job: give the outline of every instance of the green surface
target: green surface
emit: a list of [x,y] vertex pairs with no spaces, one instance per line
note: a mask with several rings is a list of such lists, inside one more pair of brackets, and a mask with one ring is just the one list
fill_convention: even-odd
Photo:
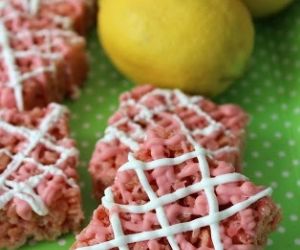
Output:
[[[222,102],[231,102],[239,104],[248,111],[252,118],[248,131],[248,137],[245,155],[245,173],[258,184],[269,185],[274,188],[274,198],[283,210],[284,218],[277,232],[273,233],[268,243],[267,250],[293,250],[300,249],[300,122],[300,0],[292,7],[275,18],[257,23],[256,47],[251,65],[247,74],[230,89],[215,101]],[[87,219],[97,204],[91,198],[91,182],[86,170],[96,141],[102,136],[108,118],[117,107],[118,95],[133,86],[130,82],[124,79],[113,67],[103,53],[98,44],[95,33],[89,37],[89,48],[92,66],[89,80],[85,87],[79,100],[67,103],[72,112],[72,119],[71,123],[73,135],[77,140],[81,153],[81,160],[80,169],[86,215]],[[66,236],[53,243],[44,242],[30,245],[22,248],[22,250],[41,250],[68,249],[74,240],[72,236]]]

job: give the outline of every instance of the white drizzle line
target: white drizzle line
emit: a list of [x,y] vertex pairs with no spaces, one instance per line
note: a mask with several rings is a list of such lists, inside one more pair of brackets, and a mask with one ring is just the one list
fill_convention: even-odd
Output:
[[[207,128],[197,129],[189,132],[194,136],[199,135],[209,136],[211,134],[223,128],[227,136],[232,136],[231,132],[220,123],[214,120],[200,108],[198,103],[202,100],[202,97],[198,96],[189,97],[179,90],[174,91],[159,89],[155,89],[145,95],[138,101],[133,99],[129,99],[124,102],[121,102],[121,108],[127,108],[134,107],[139,109],[139,112],[131,120],[125,117],[106,128],[104,137],[98,141],[98,143],[105,142],[107,143],[115,139],[119,140],[133,152],[137,151],[139,147],[139,142],[145,140],[145,130],[136,122],[140,121],[144,121],[150,124],[154,125],[153,117],[165,111],[175,111],[176,106],[179,107],[188,108],[194,111],[198,115],[205,118],[208,124]],[[153,96],[163,96],[166,102],[166,105],[157,106],[150,110],[146,105],[143,104],[148,98]],[[126,133],[117,128],[121,125],[127,124],[135,130],[134,134],[130,135],[130,132]],[[179,104],[173,104],[172,96],[174,95],[177,99]],[[237,151],[237,149],[233,147],[226,147],[227,150]],[[220,151],[220,149],[215,152]]]
[[22,90],[22,80],[21,75],[17,67],[16,62],[14,57],[14,53],[11,47],[10,48],[9,34],[4,24],[0,18],[0,44],[2,48],[2,52],[6,65],[8,71],[9,79],[9,85],[14,89],[17,107],[19,110],[23,110],[24,108]]
[[[143,241],[147,241],[164,237],[169,237],[178,234],[195,230],[203,227],[210,226],[213,231],[214,229],[216,234],[220,231],[211,225],[217,225],[222,221],[245,209],[259,200],[264,197],[270,196],[272,192],[272,188],[268,188],[233,206],[222,211],[212,211],[206,216],[195,219],[189,222],[180,223],[170,226],[162,227],[161,229],[126,235],[124,235],[122,231],[116,231],[116,227],[113,227],[115,239],[91,246],[77,248],[77,250],[106,250],[114,248],[124,249],[129,244]],[[237,173],[231,173],[211,178],[209,177],[201,180],[200,182],[185,188],[180,189],[172,193],[159,197],[156,196],[147,203],[142,205],[124,205],[113,203],[113,194],[110,187],[105,190],[105,195],[102,199],[102,205],[111,211],[114,207],[118,211],[134,213],[145,213],[151,211],[156,208],[169,204],[185,197],[190,194],[199,192],[206,189],[208,187],[213,188],[218,185],[248,179],[244,176]],[[129,157],[129,162],[124,165],[119,171],[125,171],[129,169],[133,169],[136,171],[144,171],[161,167],[166,167],[179,164],[189,159],[192,159],[198,156],[204,158],[203,153],[199,153],[199,151],[195,151],[169,160],[169,158],[157,160],[150,162],[142,162],[137,160],[132,157]],[[148,180],[140,179],[140,182],[145,190],[149,184]],[[214,242],[214,249],[218,250],[223,249],[221,242],[218,243]],[[116,223],[116,221],[121,219],[116,217],[117,213],[113,212],[114,218],[110,217],[111,223]],[[220,236],[216,237],[212,232],[212,237],[221,241]],[[176,247],[172,247],[172,249],[179,249]],[[118,230],[121,230],[119,226]]]
[[[62,37],[68,38],[72,38],[76,37],[74,33],[70,31],[56,30],[58,29],[50,30],[41,30],[33,32],[26,30],[20,32],[12,35],[6,30],[5,25],[0,18],[0,45],[2,48],[2,55],[0,55],[0,59],[4,60],[8,70],[9,82],[5,84],[10,87],[14,90],[17,107],[20,111],[24,110],[24,103],[22,89],[23,91],[23,82],[27,80],[35,77],[41,74],[48,73],[55,73],[55,62],[64,56],[60,53],[56,52],[52,52],[52,46],[56,45],[51,41],[51,37],[56,35]],[[31,71],[21,74],[18,68],[16,63],[16,59],[26,58],[36,56],[39,58],[48,59],[50,64],[49,66],[42,66]],[[33,45],[31,49],[27,51],[14,51],[10,46],[9,38],[20,39],[33,39],[33,37],[45,37],[45,45],[37,47]],[[73,43],[77,41],[73,39]]]
[[[21,17],[27,18],[29,16],[14,7],[10,0],[4,0],[0,5],[1,10],[6,8],[11,11],[0,19],[0,45],[1,49],[0,56],[7,68],[9,80],[8,83],[3,83],[13,89],[17,108],[21,111],[24,110],[23,89],[23,82],[44,73],[55,73],[55,62],[62,58],[62,54],[57,52],[53,52],[51,48],[59,41],[55,40],[51,41],[51,36],[59,36],[63,38],[70,38],[69,41],[75,43],[81,39],[72,30],[72,22],[71,18],[54,14],[49,12],[49,16],[56,25],[62,26],[63,29],[56,28],[50,29],[42,29],[37,31],[25,30],[15,33],[10,34],[5,25],[5,22]],[[44,66],[35,69],[30,72],[28,72],[21,74],[16,62],[17,59],[32,57],[35,56],[44,59],[49,59],[49,66]],[[28,51],[15,51],[10,45],[10,39],[29,39],[33,40],[34,37],[44,37],[46,42],[41,46],[37,46],[33,45]],[[20,0],[24,7],[24,9],[33,15],[37,14],[41,5],[44,4],[51,5],[65,2],[62,0]]]
[[[137,242],[166,237],[173,250],[177,250],[179,247],[174,237],[176,234],[194,230],[205,226],[209,226],[211,230],[211,237],[214,249],[219,250],[223,250],[219,226],[219,222],[241,211],[263,197],[271,194],[271,189],[266,189],[251,197],[247,200],[234,205],[226,210],[219,211],[219,207],[218,200],[214,191],[215,186],[236,181],[246,180],[246,177],[237,173],[225,174],[212,178],[210,175],[210,169],[205,156],[215,154],[217,152],[208,152],[197,143],[193,137],[193,132],[188,129],[180,118],[176,113],[172,115],[180,126],[181,131],[186,137],[189,143],[194,147],[195,151],[184,154],[178,157],[160,159],[150,162],[144,162],[136,160],[131,153],[129,153],[128,162],[121,167],[118,171],[134,170],[138,177],[142,187],[148,196],[150,201],[142,205],[123,205],[114,203],[111,188],[106,188],[105,195],[102,199],[102,205],[111,211],[115,208],[119,211],[134,213],[145,213],[155,209],[157,218],[161,226],[161,229],[128,235],[124,235],[122,228],[118,223],[118,228],[112,227],[115,239],[92,246],[78,248],[78,250],[104,250],[116,247],[120,249],[128,249],[128,244]],[[168,167],[180,164],[192,158],[197,158],[201,175],[201,181],[188,187],[182,188],[172,193],[159,197],[154,192],[145,174],[145,171],[163,167]],[[209,215],[184,223],[180,223],[170,226],[164,211],[164,206],[194,193],[200,192],[203,189],[207,198],[209,210]],[[191,108],[199,115],[204,116],[208,122],[208,126],[202,132],[205,136],[221,128],[221,125],[216,122],[192,102],[196,103],[202,99],[197,98],[189,99],[179,91],[174,91],[181,106]],[[119,121],[108,129],[106,135],[102,141],[110,141],[114,136],[134,151],[138,149],[138,142],[132,147],[133,139],[117,129],[120,124],[133,123],[125,118]],[[140,118],[153,123],[152,119],[155,112],[150,110],[140,102],[136,103],[131,99],[122,105],[134,105],[140,108],[140,113],[133,120],[135,121]],[[155,90],[141,98],[145,100],[150,95],[157,92],[162,93],[166,100],[168,108],[172,107],[171,93],[168,91]],[[118,222],[121,219],[116,217],[117,212],[113,212],[113,217],[110,216],[111,224]],[[224,152],[234,150],[234,148],[229,147],[225,147],[218,150],[220,152]],[[155,107],[161,112],[162,107]],[[143,132],[141,128],[139,132]]]
[[32,15],[36,15],[38,13],[41,2],[41,0],[27,0],[28,4],[29,13]]
[[[69,157],[78,156],[78,151],[72,148],[71,149],[60,146],[54,145],[52,141],[46,139],[48,132],[55,123],[66,113],[66,109],[59,105],[55,104],[51,104],[50,107],[51,111],[41,122],[38,129],[34,130],[23,127],[16,127],[0,119],[0,128],[10,133],[18,134],[27,139],[27,143],[21,151],[15,155],[13,155],[6,149],[1,149],[0,153],[6,153],[11,159],[10,163],[6,167],[6,168],[0,176],[0,189],[5,190],[4,194],[0,194],[0,209],[3,209],[7,203],[15,197],[23,200],[29,204],[35,213],[41,216],[48,215],[48,210],[42,199],[38,196],[34,190],[47,174],[50,174],[54,176],[62,176],[71,187],[76,187],[77,185],[74,179],[67,177],[65,173],[59,168],[61,164],[65,162]],[[38,162],[32,157],[29,156],[32,150],[40,143],[45,145],[48,148],[56,152],[60,155],[59,158],[54,165],[44,165]],[[12,180],[8,180],[8,177],[18,169],[24,162],[32,163],[42,172],[35,176],[33,176],[22,182],[17,182]]]

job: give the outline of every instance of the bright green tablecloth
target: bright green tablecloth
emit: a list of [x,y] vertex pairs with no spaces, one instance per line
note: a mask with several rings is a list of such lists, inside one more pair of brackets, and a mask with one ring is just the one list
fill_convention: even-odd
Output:
[[[258,184],[269,185],[274,188],[274,199],[282,207],[284,215],[283,221],[278,229],[269,240],[267,250],[293,250],[300,249],[300,111],[300,0],[290,8],[275,18],[257,23],[256,47],[251,65],[247,74],[230,89],[215,101],[222,102],[231,102],[239,104],[249,112],[252,119],[249,129],[245,158],[245,173]],[[89,49],[92,66],[89,80],[82,92],[80,99],[75,102],[66,102],[72,112],[72,127],[73,135],[77,139],[81,153],[80,174],[84,197],[84,203],[87,219],[97,204],[91,198],[91,182],[86,169],[97,139],[101,137],[108,118],[117,107],[118,95],[133,86],[130,82],[124,79],[113,67],[103,53],[98,44],[95,33],[89,37]],[[22,250],[60,250],[68,249],[74,238],[70,235],[51,243],[45,242],[24,246]]]

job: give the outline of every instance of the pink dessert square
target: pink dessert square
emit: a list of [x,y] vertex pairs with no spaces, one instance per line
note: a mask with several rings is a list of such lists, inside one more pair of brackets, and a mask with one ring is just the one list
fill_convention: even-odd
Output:
[[68,120],[68,111],[63,107],[56,104],[51,104],[46,108],[36,108],[29,112],[21,112],[14,110],[0,110],[0,248],[15,248],[24,244],[28,239],[43,240],[52,240],[64,233],[79,230],[83,215],[81,204],[80,188],[77,184],[78,176],[76,169],[78,161],[78,152],[75,146],[75,142],[69,137]]
[[96,5],[94,0],[0,0],[0,5],[2,17],[12,16],[10,23],[16,27],[19,26],[26,26],[32,29],[42,29],[46,27],[51,28],[56,28],[68,30],[73,30],[82,35],[86,34],[87,30],[95,20]]
[[[170,133],[176,131],[172,128],[174,122],[170,122],[170,117],[177,115],[182,121],[185,126],[189,129],[191,134],[200,145],[207,150],[212,151],[216,159],[225,161],[231,163],[237,171],[241,171],[241,157],[245,132],[245,128],[248,118],[245,112],[237,106],[229,104],[223,105],[217,105],[209,100],[199,96],[188,96],[177,90],[170,90],[156,89],[148,85],[135,88],[135,89],[122,95],[120,99],[120,106],[116,113],[109,119],[109,127],[106,129],[104,137],[98,141],[92,158],[90,162],[89,169],[93,179],[96,197],[100,198],[103,192],[104,188],[112,183],[119,167],[123,164],[127,162],[129,152],[133,153],[140,149],[141,144],[147,143],[148,139],[146,135],[153,126],[171,127]],[[172,145],[180,144],[182,138],[179,136],[165,143]]]
[[88,67],[84,38],[77,34],[74,30],[83,33],[88,14],[86,1],[39,0],[24,1],[26,0],[0,0],[0,58],[0,108],[17,108],[20,110],[29,110],[37,106],[44,106],[53,101],[58,102],[66,96],[74,97],[78,94],[78,90],[86,78]]
[[[124,163],[117,166],[110,162],[106,165],[115,167],[115,178],[113,184],[105,190],[101,205],[97,208],[89,224],[78,236],[71,250],[106,250],[110,249],[155,250],[260,250],[265,246],[269,233],[274,230],[280,219],[280,211],[271,199],[271,189],[256,186],[237,170],[239,154],[233,156],[231,152],[239,152],[239,148],[235,149],[241,143],[240,134],[245,122],[245,115],[238,108],[230,106],[217,106],[201,98],[189,98],[180,92],[156,90],[145,87],[126,94],[122,98],[121,109],[113,119],[119,126],[111,126],[107,132],[103,143],[109,143],[117,138],[127,146],[127,155]],[[107,145],[105,148],[107,156],[124,154],[120,147],[111,149]],[[134,131],[128,133],[133,126]],[[172,110],[175,102],[175,110]],[[119,145],[118,141],[113,145]]]

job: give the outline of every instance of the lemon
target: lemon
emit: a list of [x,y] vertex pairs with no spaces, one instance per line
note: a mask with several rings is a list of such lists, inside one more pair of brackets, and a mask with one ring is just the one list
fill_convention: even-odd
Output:
[[208,95],[212,96],[218,94],[227,88],[236,78],[242,75],[253,47],[254,30],[250,14],[244,4],[237,0],[141,0],[101,0],[101,6],[99,14],[99,33],[104,49],[118,69],[131,79],[138,84],[150,83],[159,87],[168,88],[178,88],[189,93]]
[[253,16],[258,17],[263,17],[271,15],[276,13],[287,7],[289,4],[293,2],[293,0],[243,0],[249,8]]

